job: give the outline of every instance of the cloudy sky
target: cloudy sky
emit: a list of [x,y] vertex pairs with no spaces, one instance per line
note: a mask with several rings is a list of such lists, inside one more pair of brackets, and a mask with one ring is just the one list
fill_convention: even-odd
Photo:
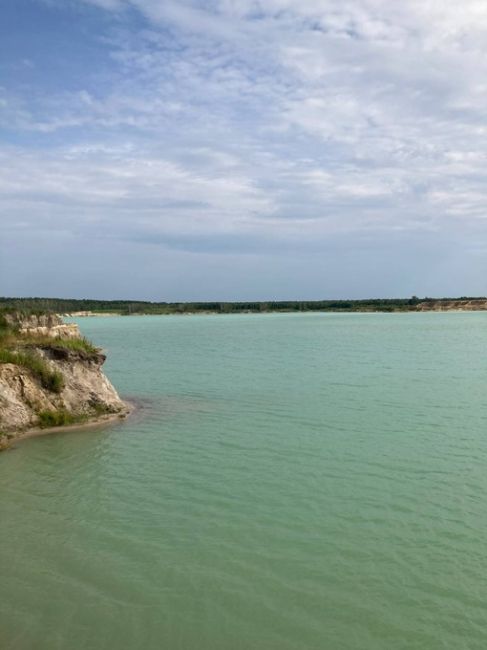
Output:
[[3,0],[0,27],[0,294],[168,300],[316,298],[487,294],[487,2],[481,0],[163,0]]

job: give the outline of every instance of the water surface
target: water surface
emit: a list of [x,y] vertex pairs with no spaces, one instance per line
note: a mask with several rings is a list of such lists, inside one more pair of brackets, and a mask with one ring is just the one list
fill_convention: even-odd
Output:
[[80,319],[81,331],[108,351],[107,373],[123,395],[136,399],[142,407],[134,417],[120,426],[28,439],[0,457],[0,647],[4,650],[303,650],[486,649],[487,645],[487,314],[428,314],[342,314],[122,317]]

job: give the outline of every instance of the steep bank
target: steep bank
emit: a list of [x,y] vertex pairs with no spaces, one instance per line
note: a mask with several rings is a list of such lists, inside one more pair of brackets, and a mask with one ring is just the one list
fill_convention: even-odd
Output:
[[129,409],[102,371],[106,356],[82,337],[76,324],[64,324],[60,317],[52,314],[24,315],[17,313],[0,315],[0,437],[4,446],[6,440],[19,435],[32,428],[41,428],[87,422],[116,415],[125,416]]
[[440,300],[430,300],[427,302],[422,302],[417,305],[417,311],[487,311],[487,299],[460,299],[456,300],[452,299],[442,299]]

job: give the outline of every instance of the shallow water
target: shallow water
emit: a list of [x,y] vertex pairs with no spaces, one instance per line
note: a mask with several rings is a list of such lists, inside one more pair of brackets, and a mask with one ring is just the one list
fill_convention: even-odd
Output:
[[0,647],[4,650],[303,650],[486,649],[487,645],[487,314],[428,314],[341,314],[133,317],[80,319],[81,331],[109,352],[105,370],[122,394],[139,402],[139,410],[126,424],[28,439],[0,457]]

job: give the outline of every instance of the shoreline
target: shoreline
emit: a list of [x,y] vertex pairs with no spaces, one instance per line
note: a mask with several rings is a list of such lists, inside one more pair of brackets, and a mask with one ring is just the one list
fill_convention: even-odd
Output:
[[331,314],[335,315],[340,314],[414,314],[437,313],[487,313],[487,308],[483,309],[470,309],[460,308],[415,309],[407,309],[375,310],[370,309],[356,310],[282,310],[248,311],[222,312],[214,311],[198,311],[174,313],[148,313],[141,312],[128,314],[120,312],[104,313],[88,313],[81,315],[74,315],[60,312],[59,315],[64,318],[71,318],[75,319],[80,318],[126,317],[149,317],[200,316],[227,316],[250,315],[274,315],[279,314],[286,315],[295,314],[299,315],[308,314]]
[[120,423],[124,422],[138,410],[137,406],[133,402],[124,401],[125,407],[120,413],[105,414],[88,419],[87,421],[65,425],[43,428],[39,427],[35,427],[16,433],[12,432],[12,437],[7,437],[6,445],[2,448],[0,446],[0,451],[8,451],[16,443],[29,438],[59,433],[71,432],[83,430],[94,430],[108,426],[114,426],[117,422]]

